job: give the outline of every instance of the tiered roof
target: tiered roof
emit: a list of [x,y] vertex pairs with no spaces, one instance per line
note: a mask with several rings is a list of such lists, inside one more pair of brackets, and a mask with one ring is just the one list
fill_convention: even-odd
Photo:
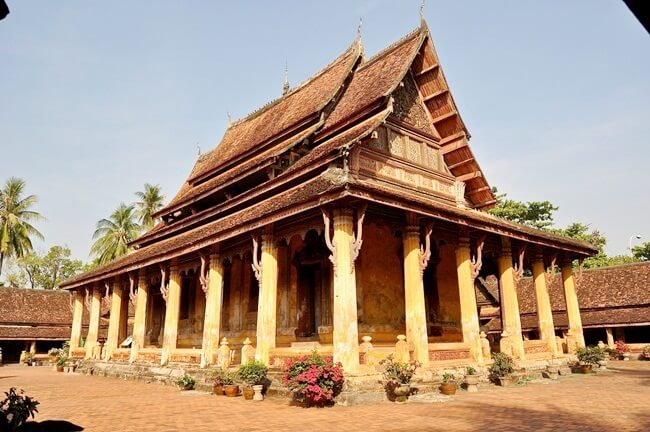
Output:
[[[430,139],[437,140],[451,173],[466,184],[466,198],[473,208],[482,208],[494,204],[494,197],[468,145],[469,136],[450,93],[431,40],[428,28],[424,22],[420,27],[369,59],[364,61],[361,43],[358,39],[339,57],[310,79],[276,100],[229,126],[220,144],[209,153],[200,157],[188,178],[172,201],[158,213],[164,221],[132,243],[137,251],[64,283],[64,287],[71,288],[170,259],[181,254],[192,252],[291,215],[346,196],[366,197],[369,192],[404,199],[405,191],[388,188],[377,190],[378,186],[326,167],[330,162],[342,158],[340,149],[357,145],[393,114],[393,100],[402,82],[414,83],[430,124]],[[590,246],[506,222],[475,210],[463,209],[435,202],[423,195],[411,193],[408,199],[429,211],[436,206],[435,215],[456,222],[483,227],[487,223],[497,232],[517,236],[524,232],[550,244],[562,243],[574,252],[589,254],[592,250]]]

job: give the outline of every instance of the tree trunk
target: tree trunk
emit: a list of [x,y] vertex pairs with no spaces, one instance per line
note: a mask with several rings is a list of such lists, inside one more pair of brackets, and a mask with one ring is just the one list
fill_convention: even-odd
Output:
[[4,258],[4,253],[2,252],[0,252],[0,276],[2,273],[2,269]]

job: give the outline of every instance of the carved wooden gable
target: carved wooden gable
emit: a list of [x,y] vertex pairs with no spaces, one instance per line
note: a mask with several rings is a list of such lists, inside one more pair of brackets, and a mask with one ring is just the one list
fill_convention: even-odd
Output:
[[438,135],[433,126],[431,120],[420,95],[416,84],[410,73],[407,73],[399,88],[393,94],[394,101],[393,106],[393,115],[399,120],[409,124],[422,131],[434,136]]

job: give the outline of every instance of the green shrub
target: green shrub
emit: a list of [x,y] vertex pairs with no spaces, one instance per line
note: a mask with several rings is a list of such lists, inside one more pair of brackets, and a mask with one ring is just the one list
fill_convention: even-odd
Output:
[[407,362],[398,362],[394,360],[393,354],[389,354],[385,359],[381,360],[379,364],[383,367],[383,375],[385,383],[409,384],[417,369],[420,365],[420,363],[416,361]]
[[195,379],[190,375],[186,374],[184,374],[184,375],[178,378],[176,382],[176,384],[184,390],[189,390],[193,389],[196,383]]
[[514,370],[514,364],[513,360],[510,356],[505,353],[493,353],[492,356],[493,362],[488,369],[492,377],[505,377],[511,374]]
[[444,373],[443,376],[443,382],[447,383],[450,382],[455,382],[456,378],[455,377],[452,373]]
[[21,425],[27,421],[31,416],[33,419],[38,411],[37,406],[39,402],[28,396],[24,396],[24,391],[21,389],[19,394],[14,386],[5,393],[5,399],[0,402],[0,430],[4,431],[6,430],[10,431],[15,430]]
[[238,371],[238,375],[240,379],[250,386],[255,385],[261,385],[266,378],[268,371],[268,367],[264,363],[254,360],[252,360],[247,363],[241,366]]
[[469,366],[466,369],[466,375],[476,375],[477,370],[473,367]]
[[606,359],[605,353],[601,348],[597,346],[592,347],[578,348],[576,353],[578,358],[578,360],[581,364],[590,365],[597,365],[599,361],[602,361]]

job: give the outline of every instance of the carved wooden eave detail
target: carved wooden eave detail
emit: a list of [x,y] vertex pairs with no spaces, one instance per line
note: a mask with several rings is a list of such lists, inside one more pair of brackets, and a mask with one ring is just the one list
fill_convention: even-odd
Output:
[[553,254],[551,261],[551,263],[545,274],[545,279],[546,277],[547,284],[551,284],[553,281],[555,277],[556,273],[555,268],[556,270],[557,254]]
[[262,281],[262,265],[259,259],[259,242],[255,234],[252,237],[253,246],[252,261],[251,266],[254,272],[256,278],[261,287]]
[[365,213],[367,208],[367,204],[363,204],[359,209],[357,213],[357,228],[356,235],[353,231],[353,238],[351,242],[351,272],[354,272],[355,268],[355,262],[359,255],[362,246],[363,240],[363,222],[365,217]]
[[471,258],[471,266],[472,278],[475,279],[477,278],[481,270],[482,266],[482,251],[485,243],[486,235],[482,235],[477,239],[476,251],[476,255]]
[[76,294],[75,292],[69,292],[69,308],[71,313],[74,313],[74,307],[75,301],[74,301]]
[[104,296],[102,299],[102,303],[104,307],[110,310],[111,306],[110,291],[110,285],[106,280],[104,283],[105,291]]
[[169,288],[167,280],[167,271],[164,265],[161,264],[160,267],[161,276],[160,291],[163,298],[165,302],[167,301],[168,293]]
[[207,299],[208,291],[209,279],[207,265],[207,259],[206,255],[202,253],[200,256],[201,266],[200,264],[199,282],[202,289]]
[[89,312],[91,311],[91,307],[90,294],[88,288],[86,288],[85,291],[84,303],[87,311]]
[[418,253],[419,263],[420,277],[423,278],[424,271],[429,263],[431,256],[431,236],[433,228],[433,223],[429,222],[425,228],[424,237],[425,243],[424,245],[420,244],[420,249]]
[[130,302],[134,305],[136,304],[137,296],[137,290],[135,286],[136,278],[133,273],[129,273],[129,298]]
[[330,236],[330,230],[331,218],[328,211],[321,208],[324,224],[324,237],[326,245],[331,254],[328,257],[333,267],[333,272],[335,276],[337,273],[337,269],[336,262],[334,256],[336,252],[336,243]]
[[521,246],[519,252],[518,257],[518,261],[514,266],[514,277],[516,282],[519,282],[523,276],[524,270],[524,259],[526,247],[525,245]]

